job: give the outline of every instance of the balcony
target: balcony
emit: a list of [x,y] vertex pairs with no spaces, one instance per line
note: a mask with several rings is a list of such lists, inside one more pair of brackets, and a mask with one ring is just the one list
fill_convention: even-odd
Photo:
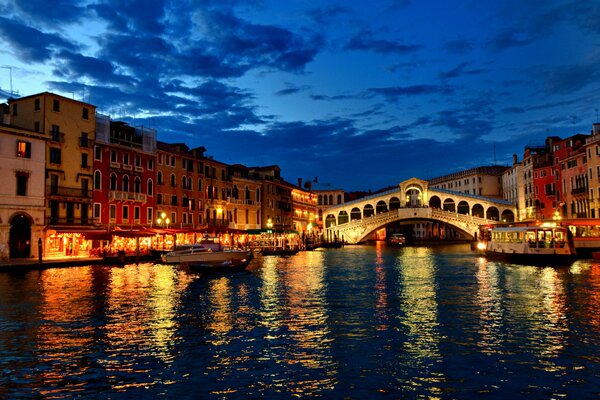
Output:
[[53,142],[60,143],[64,143],[65,141],[65,134],[61,132],[57,131],[51,131],[50,134],[50,141]]
[[146,202],[147,198],[146,194],[142,193],[136,193],[120,191],[109,191],[109,201],[128,201],[144,203]]
[[135,166],[134,169],[135,172],[142,172],[144,171],[143,167],[139,166]]
[[225,219],[208,219],[205,221],[208,227],[223,228],[225,228],[229,227],[229,221]]
[[75,197],[82,198],[86,198],[90,199],[92,196],[92,190],[87,190],[80,188],[71,188],[56,186],[49,185],[46,187],[46,191],[49,196]]
[[125,170],[129,170],[130,172],[133,168],[132,165],[128,164],[123,164],[122,167]]
[[572,189],[571,193],[572,195],[587,194],[588,192],[588,188],[586,187],[578,187],[580,188],[576,188]]
[[119,168],[121,168],[121,164],[120,163],[111,161],[110,163],[110,167],[113,168],[121,169]]
[[77,217],[79,218],[71,217],[57,217],[51,216],[47,218],[47,225],[67,225],[80,226],[84,225],[86,226],[93,225],[93,218],[89,217]]

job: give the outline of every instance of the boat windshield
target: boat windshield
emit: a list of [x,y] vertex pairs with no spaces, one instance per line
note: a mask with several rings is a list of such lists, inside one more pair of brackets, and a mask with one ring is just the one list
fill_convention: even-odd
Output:
[[534,230],[528,230],[526,234],[527,241],[530,247],[535,248],[561,248],[565,246],[566,236],[564,230],[560,229],[536,229]]

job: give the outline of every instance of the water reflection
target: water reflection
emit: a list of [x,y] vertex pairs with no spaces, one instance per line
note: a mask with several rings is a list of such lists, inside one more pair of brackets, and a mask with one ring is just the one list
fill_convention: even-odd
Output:
[[407,329],[404,347],[405,357],[404,363],[407,369],[406,384],[406,391],[427,392],[429,396],[437,396],[441,394],[440,384],[444,381],[444,374],[437,371],[437,364],[442,360],[439,347],[442,337],[439,331],[438,308],[436,296],[435,266],[430,248],[413,248],[405,249],[399,257],[396,264],[399,271],[400,287],[399,296],[401,300],[401,323]]
[[144,264],[116,268],[101,266],[49,270],[18,275],[0,274],[0,398],[39,397],[61,398],[84,397],[128,398],[189,397],[192,392],[200,398],[474,398],[485,394],[494,398],[594,398],[600,385],[600,293],[600,263],[581,260],[569,268],[536,268],[487,261],[463,250],[456,251],[422,248],[390,248],[382,244],[301,253],[290,258],[256,257],[249,272],[208,277],[186,273],[171,266]]

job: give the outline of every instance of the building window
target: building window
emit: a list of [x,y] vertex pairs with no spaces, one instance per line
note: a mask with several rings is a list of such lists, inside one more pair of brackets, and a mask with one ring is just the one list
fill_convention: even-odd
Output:
[[55,148],[50,148],[50,163],[57,164],[61,164],[61,149]]
[[177,196],[172,196],[171,199],[171,204],[172,206],[176,206],[178,205],[177,200]]
[[128,165],[130,164],[129,159],[129,155],[128,153],[124,153],[123,156],[123,163],[124,165]]
[[138,177],[136,177],[134,181],[134,192],[137,193],[141,193],[141,179]]
[[110,179],[110,190],[117,190],[117,177],[115,173],[112,173]]
[[34,101],[34,111],[39,111],[40,109],[40,99],[38,98],[37,97]]
[[116,219],[116,205],[112,204],[110,206],[110,220],[114,222]]
[[24,158],[31,158],[31,143],[29,142],[21,141],[17,141],[17,157]]
[[171,156],[171,163],[170,163],[172,167],[175,167],[176,165],[176,160],[174,156]]
[[96,170],[94,174],[94,189],[99,190],[101,190],[101,172],[98,170]]
[[89,167],[88,160],[88,154],[86,153],[82,153],[81,156],[81,167],[83,168],[87,168]]
[[13,104],[12,114],[13,116],[17,116],[18,114],[18,104],[16,103]]
[[102,150],[100,146],[95,146],[94,149],[94,159],[100,161],[102,160]]
[[81,133],[80,142],[80,147],[88,148],[89,146],[89,141],[88,139],[89,137],[87,132],[83,132]]
[[129,190],[129,178],[126,174],[123,178],[123,190],[124,192],[128,192]]
[[54,99],[53,102],[53,111],[58,112],[60,111],[60,101],[56,99]]
[[153,170],[154,168],[154,161],[153,159],[149,159],[147,165],[148,165],[147,169],[149,170]]
[[93,218],[99,221],[100,219],[101,221],[101,204],[99,203],[94,203],[93,206]]
[[171,174],[170,179],[170,183],[171,187],[176,187],[176,178],[174,174]]
[[116,163],[117,161],[117,154],[115,150],[111,150],[110,155],[110,162],[112,163]]
[[157,184],[159,185],[163,185],[163,176],[162,171],[158,171],[157,176]]
[[124,222],[129,220],[129,207],[130,206],[124,205],[122,209],[122,219]]
[[16,175],[17,186],[16,190],[16,194],[19,196],[26,196],[27,194],[27,186],[29,175],[29,174],[21,172],[17,172]]
[[36,132],[40,132],[40,123],[39,121],[35,121],[34,124],[34,131]]
[[152,179],[148,179],[147,184],[147,192],[148,196],[153,196],[153,183]]
[[82,118],[86,120],[89,119],[89,109],[86,107],[85,106],[82,110]]
[[136,155],[135,158],[135,166],[137,167],[141,167],[141,157],[138,155]]
[[158,193],[156,197],[156,204],[160,205],[161,203],[162,205],[162,194],[160,193]]
[[135,206],[134,209],[134,220],[138,223],[139,223],[140,217],[140,208],[139,206]]
[[146,223],[152,223],[153,219],[153,208],[149,207],[148,209],[147,207],[147,219]]

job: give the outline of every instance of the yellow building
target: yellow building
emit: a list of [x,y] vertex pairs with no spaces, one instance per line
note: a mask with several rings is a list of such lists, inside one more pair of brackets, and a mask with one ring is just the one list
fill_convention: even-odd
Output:
[[244,230],[255,229],[260,229],[261,203],[260,195],[261,187],[261,182],[250,178],[248,168],[238,164],[229,166],[229,171],[233,187],[231,195],[228,199],[227,207],[232,209],[232,222],[230,226],[236,229]]
[[295,230],[302,234],[309,234],[316,225],[317,215],[317,195],[310,190],[302,188],[302,181],[300,178],[297,186],[292,186],[292,193],[293,225]]
[[47,92],[9,100],[11,124],[26,129],[49,135],[46,148],[46,220],[47,234],[46,255],[75,255],[86,246],[81,230],[92,226],[93,220],[91,214],[92,192],[92,146],[95,136],[96,121],[95,116],[95,106],[90,104]]
[[591,218],[600,218],[600,123],[594,123],[592,129],[592,135],[586,139],[588,176],[588,198]]

